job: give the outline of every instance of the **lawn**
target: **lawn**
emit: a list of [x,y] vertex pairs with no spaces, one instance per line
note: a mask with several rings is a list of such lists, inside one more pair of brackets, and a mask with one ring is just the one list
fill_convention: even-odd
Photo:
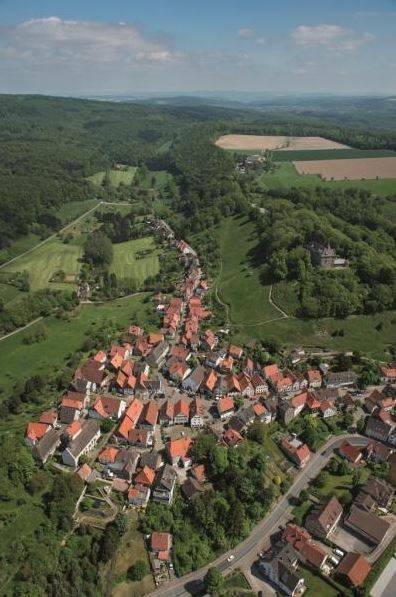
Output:
[[40,237],[34,234],[30,234],[22,237],[12,242],[10,246],[4,249],[0,250],[0,263],[4,263],[30,249],[40,242]]
[[29,274],[30,287],[32,291],[51,286],[51,288],[73,288],[73,286],[66,284],[50,283],[52,276],[59,270],[63,270],[67,276],[75,276],[78,272],[80,268],[79,260],[82,255],[82,249],[81,245],[74,243],[63,244],[58,238],[54,238],[27,254],[22,256],[5,267],[2,271],[20,272],[26,270]]
[[[0,385],[5,397],[10,394],[15,383],[26,379],[35,374],[46,375],[62,368],[67,356],[79,350],[83,343],[89,337],[91,329],[97,329],[106,321],[112,321],[121,331],[133,322],[144,327],[147,322],[147,317],[152,313],[152,305],[143,303],[147,295],[143,294],[137,296],[120,299],[99,305],[82,305],[76,316],[67,321],[61,320],[54,317],[49,317],[43,320],[48,332],[46,338],[39,343],[28,345],[23,343],[24,336],[33,330],[34,326],[0,342],[2,366],[0,372]],[[16,418],[13,423],[22,428],[34,409],[26,408],[24,414]],[[11,427],[9,421],[7,428]]]
[[300,526],[303,526],[306,517],[313,504],[308,498],[307,500],[298,505],[293,508],[292,513],[294,520],[295,523]]
[[[315,494],[317,491],[319,497],[328,498],[335,496],[339,499],[343,496],[350,495],[353,487],[353,475],[352,473],[344,475],[337,475],[329,473],[326,477],[326,481],[323,487],[315,488]],[[369,469],[361,467],[362,482],[366,481],[370,473]]]
[[[109,170],[110,185],[114,187],[118,187],[122,183],[126,185],[130,185],[134,178],[137,168],[130,166],[125,170]],[[95,185],[101,186],[103,182],[106,173],[105,171],[101,171],[94,174],[87,179]]]
[[299,284],[295,281],[291,282],[287,281],[281,281],[273,285],[272,296],[273,301],[289,315],[295,315],[297,311],[300,306],[298,295]]
[[218,293],[221,300],[229,305],[229,316],[231,323],[238,326],[242,324],[254,324],[274,318],[279,317],[280,313],[269,303],[269,293],[270,287],[262,284],[260,280],[261,267],[254,262],[254,256],[257,245],[257,235],[254,224],[243,218],[229,218],[224,220],[217,230],[217,235],[219,240],[222,259],[222,263],[217,280]]
[[[337,597],[341,592],[327,582],[324,577],[323,577],[318,574],[314,574],[311,570],[301,565],[299,567],[299,572],[304,579],[308,590],[305,595],[309,596],[332,597]],[[348,595],[351,593],[345,588],[345,594]]]
[[323,181],[319,176],[313,175],[299,175],[291,162],[283,162],[278,164],[276,170],[270,174],[262,174],[257,178],[263,189],[280,189],[293,187],[308,188],[320,186],[335,189],[357,188],[369,190],[380,195],[388,195],[396,193],[396,179],[370,180],[340,181]]
[[55,215],[65,224],[79,217],[100,203],[97,199],[88,199],[83,201],[71,201],[62,205],[56,212]]
[[138,239],[116,244],[113,245],[114,256],[110,271],[116,274],[118,279],[131,279],[135,282],[137,287],[141,287],[147,278],[157,275],[159,271],[159,265],[158,252],[153,237],[144,237]]

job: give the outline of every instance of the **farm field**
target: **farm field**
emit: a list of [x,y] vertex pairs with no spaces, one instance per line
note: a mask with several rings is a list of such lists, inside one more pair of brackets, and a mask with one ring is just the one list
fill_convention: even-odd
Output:
[[[114,256],[110,271],[120,278],[132,279],[140,287],[148,277],[155,276],[159,271],[159,265],[158,252],[153,237],[145,237],[138,239],[112,245],[113,246]],[[143,256],[139,258],[141,252]]]
[[[110,185],[114,187],[118,187],[122,183],[128,186],[132,182],[136,172],[137,168],[131,166],[124,170],[109,170],[108,173],[109,173]],[[92,183],[98,186],[102,185],[106,173],[105,171],[101,171],[92,175],[88,178]]]
[[308,188],[323,186],[332,189],[339,189],[356,188],[368,190],[379,195],[385,196],[396,193],[396,175],[394,179],[370,180],[361,180],[347,181],[343,180],[327,181],[322,180],[318,175],[311,174],[299,175],[294,166],[291,162],[278,163],[274,172],[262,174],[258,176],[258,180],[263,189],[286,189],[291,187]]
[[363,150],[351,148],[351,149],[302,150],[298,151],[291,150],[286,152],[282,150],[277,150],[273,152],[272,157],[275,162],[319,160],[342,159],[368,158],[391,157],[396,157],[396,152],[389,150]]
[[[147,318],[152,312],[151,304],[145,305],[144,300],[147,294],[141,294],[123,299],[119,299],[98,305],[82,305],[75,316],[68,320],[63,320],[52,317],[44,318],[43,323],[47,330],[47,337],[41,342],[28,345],[24,343],[25,336],[34,330],[35,325],[0,342],[2,366],[0,373],[0,386],[3,392],[0,396],[7,397],[16,382],[21,382],[35,374],[47,375],[62,368],[67,356],[78,351],[86,339],[90,337],[90,332],[101,328],[105,322],[113,322],[116,327],[121,330],[133,322],[143,326],[147,324]],[[22,428],[34,410],[25,407],[23,415],[17,415],[18,427]],[[24,367],[21,373],[21,363]]]
[[231,134],[222,136],[215,142],[217,146],[227,150],[272,150],[293,151],[297,150],[348,149],[348,146],[320,137],[297,137],[266,135],[245,135]]
[[221,226],[217,231],[222,257],[222,266],[217,281],[218,291],[221,299],[229,305],[229,315],[231,323],[235,325],[255,323],[273,318],[279,317],[280,313],[269,303],[270,286],[263,286],[260,281],[260,269],[254,262],[254,250],[257,244],[255,234],[254,225],[243,218],[228,218],[222,222]]
[[371,179],[387,179],[396,178],[396,157],[383,157],[381,158],[370,158],[348,159],[312,161],[297,161],[293,162],[299,174],[313,174],[318,175],[323,179],[327,181],[334,180],[343,180],[348,179],[352,180]]

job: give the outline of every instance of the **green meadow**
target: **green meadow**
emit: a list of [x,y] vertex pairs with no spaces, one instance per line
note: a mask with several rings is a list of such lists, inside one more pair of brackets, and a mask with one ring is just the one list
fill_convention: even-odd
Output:
[[114,256],[110,271],[116,274],[119,279],[130,279],[134,281],[139,288],[147,278],[157,275],[159,268],[158,250],[155,244],[153,237],[145,237],[116,244],[113,245]]
[[[128,166],[125,170],[108,170],[110,185],[114,187],[118,187],[121,183],[126,185],[130,185],[134,178],[137,168],[137,167]],[[98,186],[102,185],[105,177],[106,173],[105,171],[100,171],[88,177],[88,180],[92,182],[93,184]]]

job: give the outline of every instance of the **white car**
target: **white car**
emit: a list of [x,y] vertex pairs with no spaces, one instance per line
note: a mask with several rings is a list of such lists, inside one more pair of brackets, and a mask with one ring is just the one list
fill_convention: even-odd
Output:
[[236,557],[232,554],[227,558],[227,562],[232,562],[235,558]]

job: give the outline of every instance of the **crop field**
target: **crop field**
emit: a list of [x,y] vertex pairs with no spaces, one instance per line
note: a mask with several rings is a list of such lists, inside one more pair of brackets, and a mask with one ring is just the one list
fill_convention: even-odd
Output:
[[[110,185],[114,187],[118,187],[122,183],[128,186],[132,182],[136,172],[137,168],[131,166],[124,170],[109,170]],[[94,174],[88,178],[92,183],[99,186],[102,185],[106,173],[105,171],[101,171]]]
[[297,151],[291,150],[286,152],[282,150],[277,150],[273,152],[272,157],[275,162],[297,161],[341,159],[388,157],[396,157],[396,152],[389,150],[363,150],[351,148],[352,149],[334,149],[312,150],[303,150]]
[[279,150],[286,151],[309,150],[348,149],[348,146],[320,137],[298,137],[280,136],[258,135],[243,135],[232,134],[221,136],[216,142],[217,146],[227,150]]
[[82,255],[82,246],[74,243],[64,244],[59,239],[55,238],[42,245],[26,255],[23,255],[2,270],[6,272],[21,272],[26,270],[29,275],[30,288],[34,291],[50,286],[53,288],[72,288],[72,285],[63,283],[50,283],[51,278],[57,271],[62,270],[68,276],[75,276],[78,272],[80,268],[79,260]]
[[387,196],[385,195],[395,194],[396,190],[396,175],[394,179],[368,180],[344,180],[326,181],[321,179],[318,175],[311,174],[299,175],[293,164],[289,162],[278,163],[274,172],[259,175],[258,180],[263,189],[281,189],[293,187],[304,188],[310,188],[319,186],[323,186],[332,189],[337,188],[341,189],[352,188],[358,188],[368,190],[379,195]]
[[112,245],[114,254],[112,265],[110,271],[116,274],[118,278],[130,279],[134,280],[137,286],[141,286],[148,277],[155,276],[159,271],[158,251],[154,242],[153,237],[146,237],[138,239]]
[[335,180],[387,179],[396,178],[396,157],[383,157],[381,158],[344,159],[334,160],[310,161],[299,161],[293,162],[299,174],[313,174],[318,175],[326,181]]

